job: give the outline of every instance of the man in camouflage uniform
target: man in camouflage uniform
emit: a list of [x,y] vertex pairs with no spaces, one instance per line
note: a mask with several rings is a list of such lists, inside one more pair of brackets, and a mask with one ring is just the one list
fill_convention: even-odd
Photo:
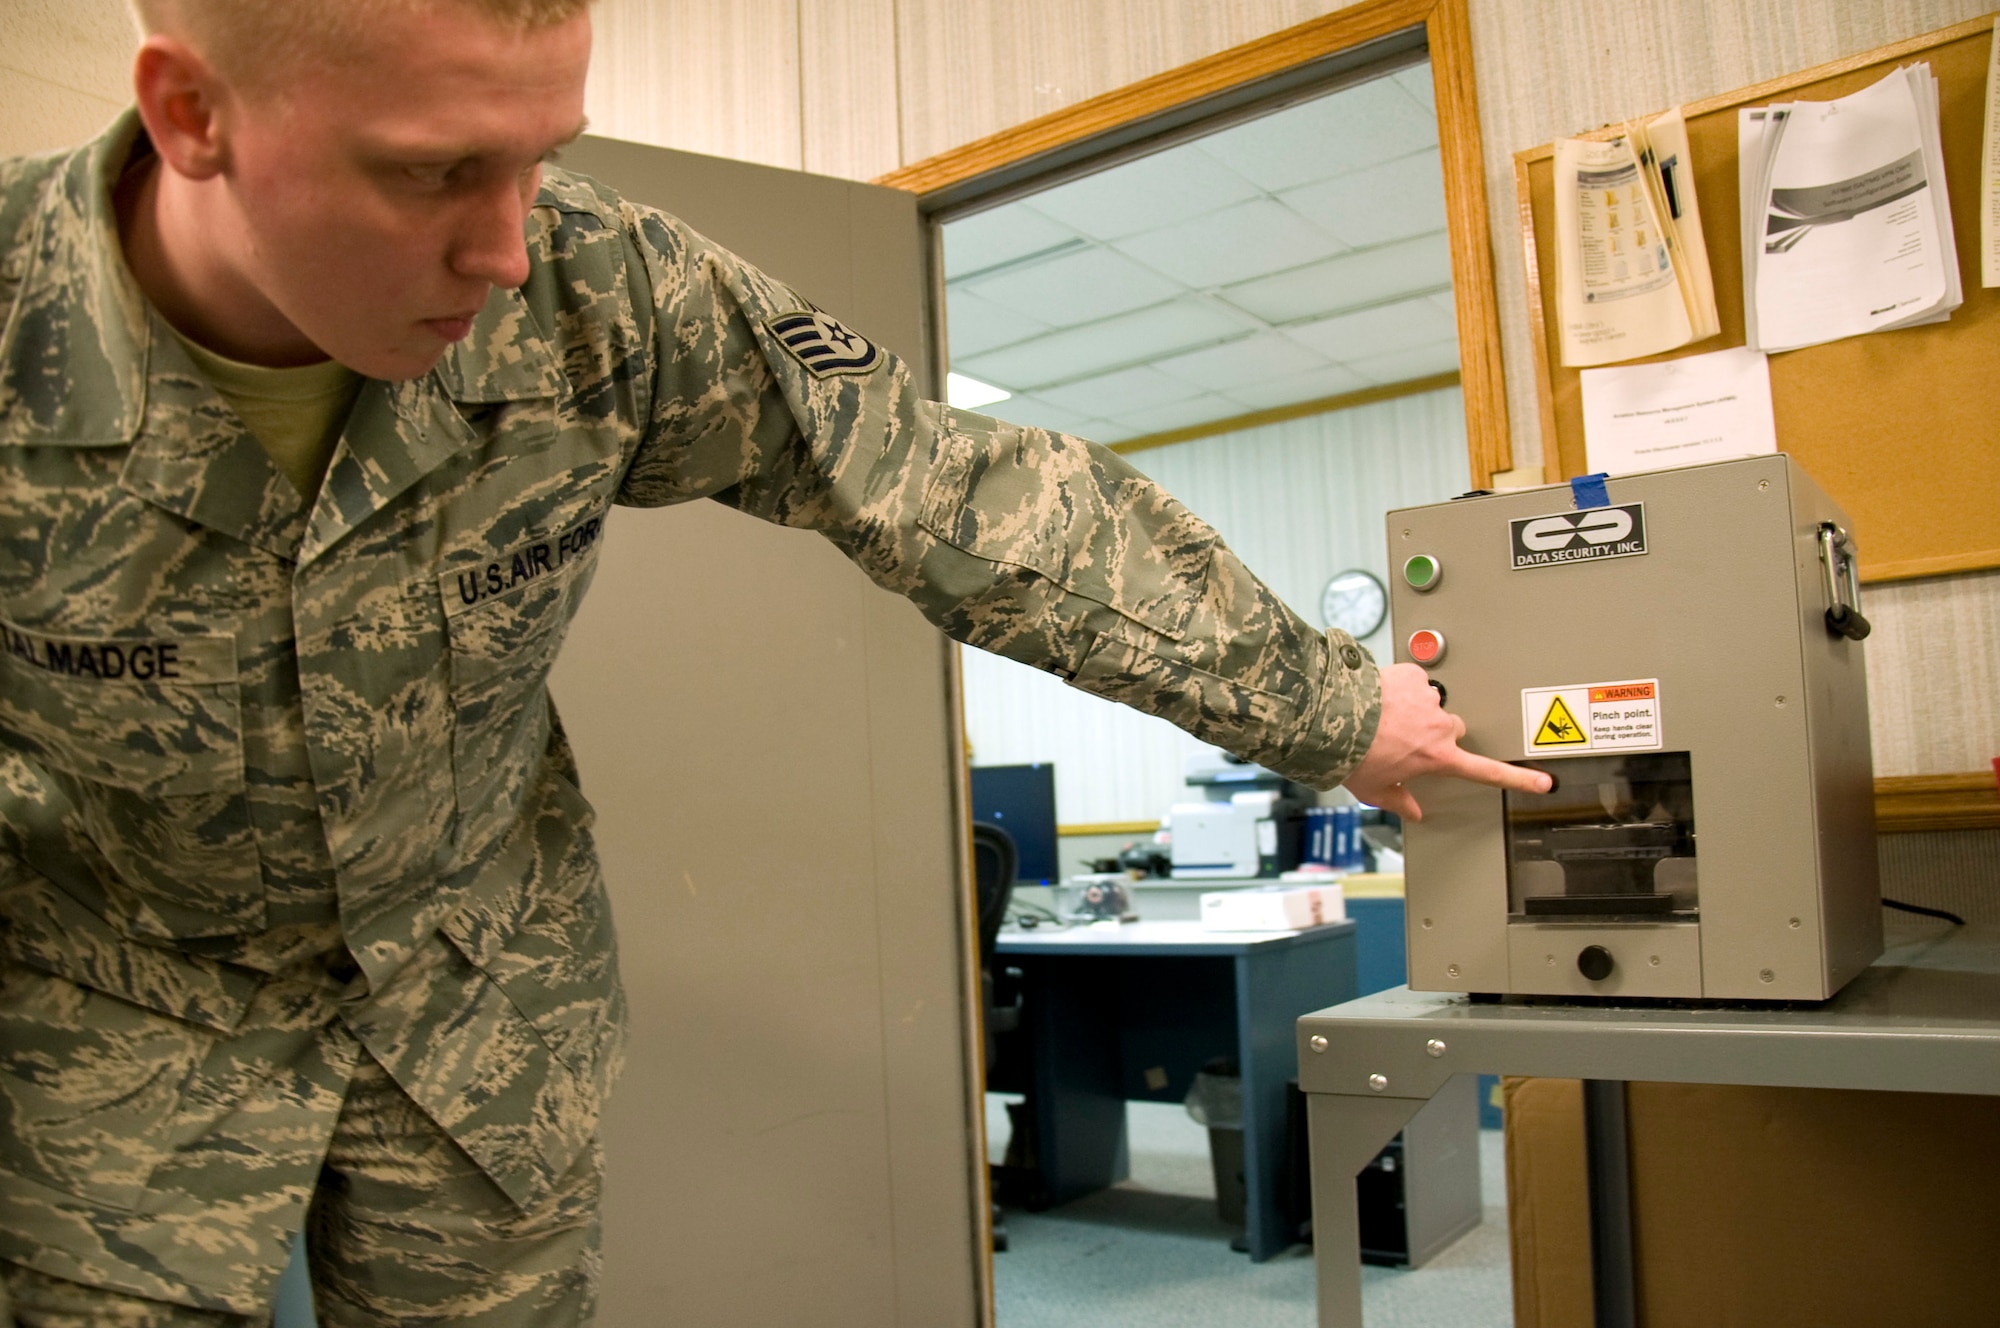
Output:
[[[1436,770],[1528,788],[1542,778],[1466,754],[1418,669],[1377,667],[1349,638],[1314,632],[1247,572],[1207,527],[1109,452],[924,402],[902,365],[670,218],[540,164],[581,128],[588,0],[143,0],[136,110],[76,154],[0,163],[0,1161],[0,1292],[24,1326],[257,1322],[303,1223],[324,1323],[584,1323],[595,1289],[599,1111],[617,1063],[622,998],[585,806],[544,680],[591,577],[607,508],[712,498],[768,520],[815,529],[955,637],[1055,671],[1312,785],[1346,781],[1366,798],[1416,814],[1399,780]],[[254,402],[215,384],[330,363],[338,406],[318,457],[246,427]]]

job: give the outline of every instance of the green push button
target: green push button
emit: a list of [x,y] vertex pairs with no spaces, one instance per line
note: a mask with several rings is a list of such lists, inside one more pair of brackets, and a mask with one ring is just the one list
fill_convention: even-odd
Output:
[[1409,558],[1404,565],[1403,571],[1407,584],[1419,591],[1426,591],[1433,588],[1441,578],[1441,566],[1435,557],[1420,554]]

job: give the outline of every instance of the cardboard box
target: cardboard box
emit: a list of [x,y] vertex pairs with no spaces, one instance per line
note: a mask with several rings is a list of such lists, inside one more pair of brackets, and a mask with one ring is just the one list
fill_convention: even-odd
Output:
[[[1972,1096],[1635,1082],[1628,1094],[1639,1320],[1647,1328],[1827,1328],[1901,1326],[1988,1328],[2000,1321],[2000,1099]],[[1589,1328],[1593,1321],[1580,1083],[1574,1080],[1510,1079],[1505,1083],[1507,1178],[1517,1328]]]
[[1200,920],[1204,930],[1265,932],[1297,930],[1341,920],[1346,916],[1341,885],[1335,881],[1316,885],[1292,885],[1208,892],[1200,895]]

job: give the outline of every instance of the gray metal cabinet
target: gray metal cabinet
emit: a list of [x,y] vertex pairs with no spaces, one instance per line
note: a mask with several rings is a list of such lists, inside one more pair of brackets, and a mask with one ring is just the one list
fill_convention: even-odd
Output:
[[[680,1324],[947,1328],[981,1322],[988,1297],[968,980],[971,948],[959,831],[957,710],[947,643],[906,603],[877,589],[822,539],[699,502],[663,511],[614,511],[595,585],[554,674],[553,692],[579,760],[613,897],[635,1040],[604,1128],[610,1169],[601,1324],[608,1328]],[[676,214],[925,371],[924,258],[914,197],[897,191],[608,140],[582,140],[562,163]]]

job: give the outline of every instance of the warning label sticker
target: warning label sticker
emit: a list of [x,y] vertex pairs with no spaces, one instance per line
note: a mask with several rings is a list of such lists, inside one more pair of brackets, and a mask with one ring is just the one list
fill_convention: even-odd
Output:
[[1552,698],[1531,743],[1535,747],[1585,745],[1589,742],[1588,736],[1560,694],[1556,693]]
[[1565,754],[1593,751],[1658,749],[1663,745],[1660,690],[1657,678],[1524,689],[1521,694],[1525,754]]

